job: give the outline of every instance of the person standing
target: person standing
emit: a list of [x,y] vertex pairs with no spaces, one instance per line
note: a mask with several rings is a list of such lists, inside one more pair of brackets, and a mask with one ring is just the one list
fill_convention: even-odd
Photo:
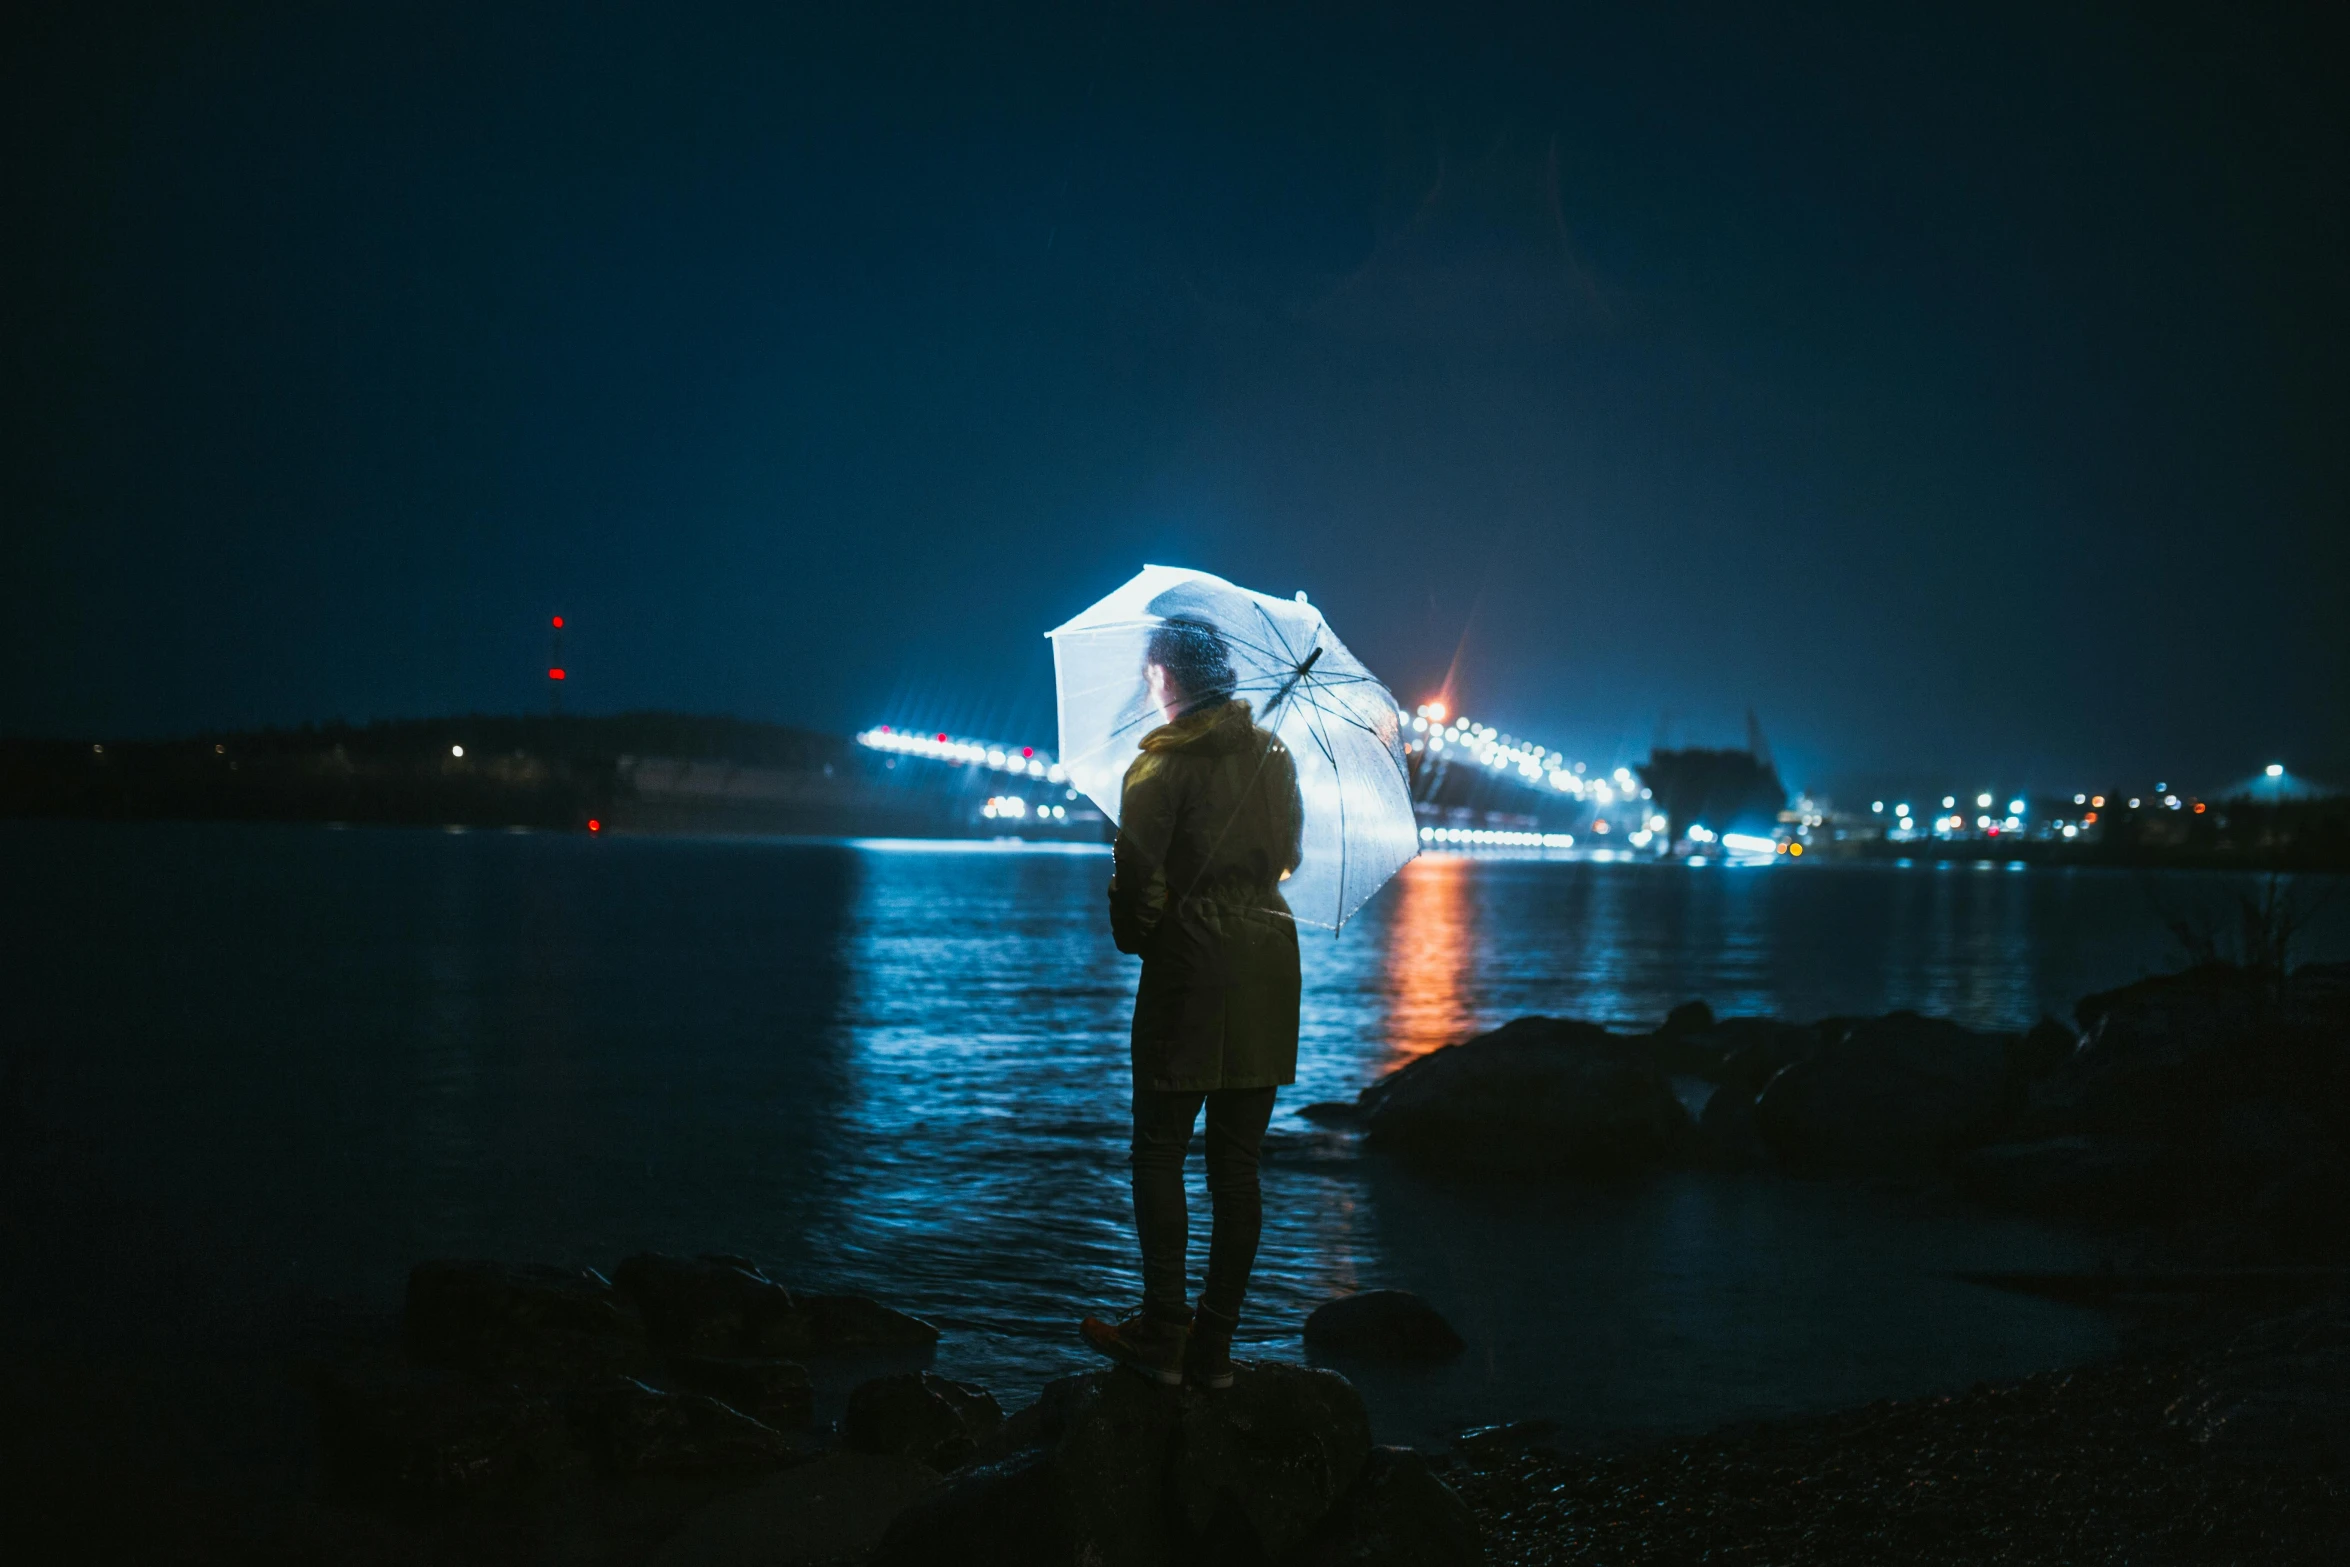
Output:
[[[1118,950],[1143,958],[1131,1032],[1133,1087],[1132,1185],[1143,1278],[1142,1306],[1117,1323],[1087,1317],[1080,1332],[1094,1349],[1167,1385],[1231,1386],[1230,1348],[1262,1230],[1258,1157],[1278,1089],[1295,1081],[1300,999],[1298,932],[1279,886],[1300,863],[1304,816],[1294,759],[1236,695],[1229,650],[1212,625],[1177,617],[1156,628],[1147,645],[1144,678],[1164,722],[1145,735],[1124,779],[1109,898],[1111,928]],[[1188,1305],[1185,1157],[1204,1105],[1212,1225],[1207,1272],[1196,1311]]]

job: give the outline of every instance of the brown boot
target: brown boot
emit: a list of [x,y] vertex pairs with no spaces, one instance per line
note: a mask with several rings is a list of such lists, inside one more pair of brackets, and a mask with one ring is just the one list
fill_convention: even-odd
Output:
[[1166,1386],[1179,1386],[1184,1378],[1188,1330],[1183,1323],[1162,1321],[1139,1312],[1114,1325],[1092,1317],[1083,1320],[1079,1330],[1089,1345],[1100,1353]]
[[1191,1323],[1184,1363],[1184,1380],[1193,1387],[1217,1390],[1228,1389],[1234,1385],[1235,1374],[1230,1352],[1233,1324],[1204,1312],[1195,1312]]

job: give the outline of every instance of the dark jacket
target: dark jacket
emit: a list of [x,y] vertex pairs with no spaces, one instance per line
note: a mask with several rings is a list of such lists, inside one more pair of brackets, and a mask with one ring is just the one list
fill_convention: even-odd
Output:
[[1297,929],[1278,884],[1299,861],[1304,816],[1294,761],[1278,738],[1254,724],[1248,702],[1235,700],[1198,709],[1147,734],[1125,778],[1110,897],[1113,936],[1120,949],[1144,958],[1132,1025],[1132,1059],[1137,1087],[1186,1090],[1280,1086],[1295,1081],[1300,989]]

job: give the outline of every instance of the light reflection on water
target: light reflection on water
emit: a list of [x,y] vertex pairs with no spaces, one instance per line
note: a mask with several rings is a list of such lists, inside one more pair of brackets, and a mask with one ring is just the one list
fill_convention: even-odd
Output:
[[[161,1213],[225,1304],[273,1290],[353,1291],[389,1303],[416,1257],[478,1254],[609,1264],[637,1248],[740,1251],[809,1286],[864,1289],[945,1323],[940,1365],[1015,1397],[1082,1361],[1071,1326],[1081,1311],[1125,1305],[1136,1292],[1125,1168],[1128,1018],[1136,969],[1108,940],[1101,854],[859,844],[13,824],[0,828],[0,866],[19,890],[5,935],[21,957],[18,1037],[49,1062],[46,1129],[81,1162],[79,1185]],[[1428,1294],[1472,1342],[1460,1364],[1423,1373],[1358,1371],[1389,1436],[1540,1413],[1587,1437],[1935,1388],[2093,1354],[2107,1342],[2098,1319],[1951,1283],[1955,1267],[2072,1265],[2080,1246],[2035,1228],[1838,1187],[1678,1174],[1611,1187],[1469,1192],[1421,1181],[1296,1118],[1299,1105],[1350,1095],[1396,1063],[1528,1011],[1646,1026],[1692,995],[1730,1011],[1804,1017],[1908,1007],[2009,1027],[2162,963],[2166,936],[2133,877],[1813,867],[1753,871],[1430,857],[1413,864],[1339,937],[1308,935],[1301,1067],[1268,1139],[1266,1234],[1247,1332],[1259,1353],[1296,1354],[1303,1315],[1341,1290],[1395,1284]],[[2173,905],[2224,886],[2181,880],[2165,889]]]

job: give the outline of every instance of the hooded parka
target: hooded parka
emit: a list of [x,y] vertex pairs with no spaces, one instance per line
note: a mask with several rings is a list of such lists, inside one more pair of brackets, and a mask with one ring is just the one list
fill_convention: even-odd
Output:
[[1301,980],[1296,927],[1278,884],[1299,862],[1304,816],[1294,762],[1279,738],[1255,724],[1246,700],[1204,705],[1143,736],[1140,756],[1126,772],[1109,899],[1113,937],[1120,950],[1144,958],[1130,1037],[1136,1086],[1160,1091],[1280,1087],[1295,1081]]

